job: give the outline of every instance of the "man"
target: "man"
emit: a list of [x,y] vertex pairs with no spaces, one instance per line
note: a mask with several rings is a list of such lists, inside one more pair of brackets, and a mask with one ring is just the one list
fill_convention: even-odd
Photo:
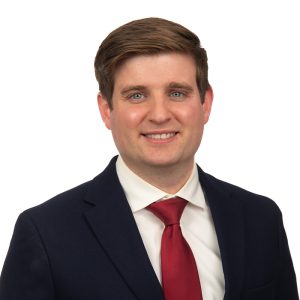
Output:
[[264,299],[297,300],[298,296],[295,276],[280,211],[273,201],[221,181],[203,172],[194,162],[194,156],[200,144],[204,126],[209,117],[213,99],[213,93],[208,81],[206,51],[201,47],[198,37],[180,25],[163,19],[149,18],[130,22],[113,31],[100,45],[95,61],[95,71],[99,86],[98,105],[104,123],[111,131],[120,155],[112,160],[104,171],[92,180],[57,196],[41,205],[23,212],[18,219],[1,277],[0,288],[0,300],[43,299],[128,300],[139,299],[143,300],[248,299]]

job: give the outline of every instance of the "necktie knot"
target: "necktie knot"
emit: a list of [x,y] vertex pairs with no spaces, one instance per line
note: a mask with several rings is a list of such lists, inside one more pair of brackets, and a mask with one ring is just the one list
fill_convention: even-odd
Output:
[[153,203],[148,206],[148,209],[154,214],[167,226],[178,224],[179,224],[182,213],[187,203],[187,201],[181,198],[176,197],[178,198],[173,198]]

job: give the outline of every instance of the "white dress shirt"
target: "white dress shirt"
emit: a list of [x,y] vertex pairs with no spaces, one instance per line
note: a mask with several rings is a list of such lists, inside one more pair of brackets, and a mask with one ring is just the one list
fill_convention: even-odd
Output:
[[224,277],[219,247],[214,225],[209,207],[206,202],[204,196],[199,180],[196,164],[193,169],[191,176],[183,187],[174,195],[169,195],[148,183],[139,177],[128,168],[122,158],[119,156],[116,163],[116,168],[119,179],[123,188],[134,217],[153,268],[160,282],[161,282],[160,249],[161,238],[165,225],[153,213],[146,209],[147,206],[156,201],[165,199],[176,196],[181,197],[189,202],[184,210],[180,221],[183,235],[190,246],[195,257],[201,284],[203,300],[221,300],[224,296]]

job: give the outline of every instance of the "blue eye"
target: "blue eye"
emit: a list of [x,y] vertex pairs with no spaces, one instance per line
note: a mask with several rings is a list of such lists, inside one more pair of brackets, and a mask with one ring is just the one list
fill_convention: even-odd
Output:
[[172,92],[170,94],[171,97],[180,98],[185,96],[186,95],[182,92],[176,91]]
[[134,100],[139,100],[144,98],[145,96],[141,93],[136,93],[132,94],[128,97]]

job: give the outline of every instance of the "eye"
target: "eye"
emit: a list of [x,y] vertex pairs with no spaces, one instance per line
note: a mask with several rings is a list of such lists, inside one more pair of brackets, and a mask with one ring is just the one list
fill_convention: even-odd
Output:
[[170,93],[170,97],[174,98],[176,100],[181,100],[187,95],[183,92],[179,91],[174,91]]
[[171,95],[171,96],[178,97],[182,97],[183,95],[183,93],[182,92],[174,91],[176,92],[172,92]]
[[138,92],[130,94],[126,97],[130,100],[135,101],[139,101],[144,99],[145,97],[146,96],[142,93]]

